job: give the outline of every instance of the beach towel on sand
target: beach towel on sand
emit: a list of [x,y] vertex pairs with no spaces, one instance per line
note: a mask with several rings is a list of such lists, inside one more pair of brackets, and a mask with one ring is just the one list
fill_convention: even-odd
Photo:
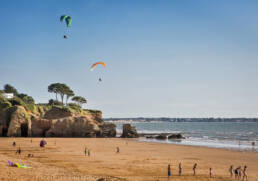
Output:
[[8,160],[9,167],[10,166],[14,166],[20,168],[32,168],[32,167],[21,164],[17,163],[15,164]]

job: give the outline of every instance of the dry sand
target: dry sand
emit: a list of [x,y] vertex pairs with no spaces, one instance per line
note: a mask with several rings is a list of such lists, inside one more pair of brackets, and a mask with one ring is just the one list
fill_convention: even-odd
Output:
[[[0,180],[70,180],[97,180],[104,177],[108,180],[129,180],[133,181],[142,180],[148,181],[167,180],[167,165],[171,163],[172,174],[171,181],[231,181],[228,170],[231,163],[235,167],[241,165],[242,167],[246,164],[248,167],[247,172],[249,177],[248,181],[258,181],[258,153],[238,151],[234,151],[222,149],[188,146],[156,143],[139,142],[132,139],[108,138],[47,138],[48,145],[43,149],[39,147],[40,138],[32,138],[32,143],[30,138],[0,138]],[[7,163],[8,160],[25,164],[32,166],[32,169],[25,169],[13,167],[9,167]],[[182,162],[183,172],[183,176],[178,176],[178,163]],[[197,172],[197,176],[193,176],[192,167],[194,163],[198,163]],[[91,156],[84,156],[84,150],[85,146],[91,150]],[[15,153],[20,144],[23,153],[20,156]],[[209,168],[212,166],[214,177],[209,179]],[[28,153],[33,153],[35,158],[27,158]],[[12,143],[15,139],[17,146],[13,148]],[[117,145],[120,149],[120,153],[116,153]]]

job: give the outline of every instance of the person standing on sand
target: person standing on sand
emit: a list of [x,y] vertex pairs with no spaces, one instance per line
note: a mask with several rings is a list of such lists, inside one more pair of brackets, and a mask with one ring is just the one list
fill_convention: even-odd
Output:
[[21,150],[20,145],[18,149],[16,152],[16,155],[18,153],[20,155],[22,151]]
[[239,178],[237,179],[241,179],[242,175],[242,169],[240,165],[238,171]]
[[233,165],[231,165],[229,169],[229,172],[231,176],[232,179],[233,175]]
[[235,175],[235,180],[237,177],[239,181],[239,167],[237,167],[234,171]]
[[247,174],[246,169],[247,171],[247,166],[245,164],[243,171],[243,181],[246,180],[247,181]]
[[180,161],[178,168],[179,168],[179,176],[183,175],[182,174],[182,166]]
[[84,151],[86,157],[87,155],[87,147],[85,145],[85,150]]
[[119,147],[117,147],[117,152],[115,153],[119,153],[120,151]]
[[171,171],[170,164],[168,164],[168,177],[169,179],[171,175]]
[[197,163],[195,163],[193,167],[193,170],[195,176],[196,174]]
[[210,179],[212,177],[213,173],[212,172],[212,168],[210,168],[209,171]]
[[90,156],[90,149],[88,149],[88,156]]
[[13,145],[14,148],[16,146],[16,142],[14,140],[12,145]]

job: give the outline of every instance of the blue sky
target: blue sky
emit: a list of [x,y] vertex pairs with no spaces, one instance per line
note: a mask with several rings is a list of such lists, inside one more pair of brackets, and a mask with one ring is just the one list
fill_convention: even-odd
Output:
[[[0,8],[1,25],[0,32],[0,87],[7,83],[14,85],[19,91],[33,96],[37,102],[46,102],[55,96],[47,93],[47,86],[52,83],[59,82],[65,83],[71,87],[77,95],[85,96],[88,100],[88,104],[84,108],[102,109],[104,117],[136,117],[140,116],[153,117],[163,116],[172,117],[258,117],[258,1],[219,0],[215,1],[197,0],[193,1],[175,0],[80,0],[75,1],[69,0],[2,0]],[[59,22],[59,16],[68,13],[72,18],[72,27],[67,30],[63,24]],[[97,61],[105,61],[107,65],[105,69],[101,67],[97,67],[94,72],[89,71],[91,64]],[[62,38],[64,33],[68,34],[67,41]],[[100,76],[104,80],[100,84],[97,80]]]

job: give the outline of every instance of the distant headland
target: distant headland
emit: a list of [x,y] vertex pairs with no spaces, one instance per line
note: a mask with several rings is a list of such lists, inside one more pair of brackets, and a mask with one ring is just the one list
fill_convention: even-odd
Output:
[[139,117],[137,118],[104,118],[105,121],[110,122],[152,122],[156,121],[165,122],[258,122],[258,118],[212,118],[214,117],[208,118],[171,118],[163,117],[151,118]]

